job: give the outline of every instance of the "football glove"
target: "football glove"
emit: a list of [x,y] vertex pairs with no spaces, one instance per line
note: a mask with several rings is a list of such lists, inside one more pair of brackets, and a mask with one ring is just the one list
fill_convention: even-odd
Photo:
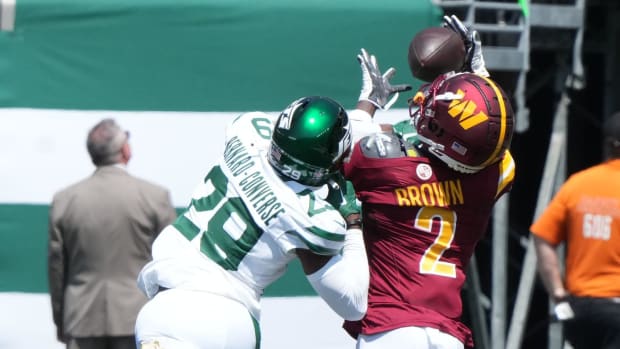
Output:
[[356,198],[354,190],[351,182],[345,180],[343,176],[338,173],[332,177],[328,183],[328,187],[329,191],[326,199],[325,200],[333,206],[338,209],[342,216],[345,218],[351,215],[360,214],[361,210],[361,207]]
[[383,74],[381,74],[375,55],[369,55],[367,51],[362,48],[361,53],[357,55],[357,59],[360,64],[362,75],[362,88],[358,101],[368,101],[377,107],[383,110],[388,110],[397,100],[400,92],[411,90],[411,86],[406,84],[394,85],[393,87],[390,83],[390,80],[396,72],[395,68],[391,67]]
[[486,77],[491,76],[487,70],[482,52],[482,46],[479,34],[476,30],[470,30],[454,15],[443,17],[443,26],[459,34],[465,45],[466,57],[462,71],[468,71]]

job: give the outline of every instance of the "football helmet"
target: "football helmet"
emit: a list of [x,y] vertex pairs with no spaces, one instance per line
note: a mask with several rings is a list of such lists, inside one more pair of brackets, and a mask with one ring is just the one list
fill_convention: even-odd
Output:
[[474,173],[499,160],[510,145],[514,126],[514,113],[508,98],[500,86],[489,78],[472,73],[449,73],[440,76],[427,86],[422,87],[410,103],[410,114],[420,142],[420,146],[455,170],[465,173]]
[[272,136],[269,153],[269,162],[281,175],[303,184],[313,186],[319,186],[325,184],[340,168],[344,159],[350,151],[352,138],[348,116],[344,108],[338,102],[326,97],[312,96],[298,99],[281,112],[276,122]]

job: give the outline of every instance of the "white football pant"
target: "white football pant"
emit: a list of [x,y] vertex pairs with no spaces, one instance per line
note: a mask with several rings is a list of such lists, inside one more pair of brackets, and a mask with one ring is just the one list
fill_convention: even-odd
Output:
[[425,327],[404,327],[372,335],[359,335],[357,342],[356,349],[383,349],[387,348],[394,349],[464,349],[464,344],[454,337],[450,335],[433,328]]
[[150,349],[257,349],[256,338],[260,335],[258,325],[244,306],[240,303],[231,299],[206,292],[175,289],[170,289],[158,293],[142,308],[138,315],[135,330],[136,334],[137,348]]

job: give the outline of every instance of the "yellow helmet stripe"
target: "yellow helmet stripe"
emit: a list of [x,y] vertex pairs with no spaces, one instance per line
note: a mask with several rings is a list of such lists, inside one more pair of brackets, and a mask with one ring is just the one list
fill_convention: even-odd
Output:
[[503,97],[503,95],[497,85],[491,80],[483,76],[479,76],[487,81],[497,96],[500,109],[500,132],[498,141],[492,154],[481,166],[486,166],[496,160],[500,154],[501,149],[505,139],[506,133],[507,114],[506,107]]

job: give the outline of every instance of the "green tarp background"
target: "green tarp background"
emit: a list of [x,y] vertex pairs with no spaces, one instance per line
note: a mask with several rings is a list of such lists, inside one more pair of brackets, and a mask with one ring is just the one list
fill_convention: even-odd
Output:
[[394,66],[398,70],[395,81],[412,81],[406,62],[408,44],[413,34],[422,28],[439,24],[440,12],[427,0],[402,0],[370,1],[349,0],[327,1],[268,0],[258,1],[222,0],[17,0],[15,31],[0,34],[0,107],[183,111],[235,111],[250,108],[261,110],[280,110],[287,101],[309,94],[326,94],[348,105],[353,105],[359,89],[359,69],[355,58],[361,47],[376,55],[382,67]]
[[[47,225],[48,205],[0,205],[0,292],[12,292],[16,291],[34,293],[47,292],[47,266],[46,262],[47,250]],[[280,279],[266,290],[266,296],[311,295],[315,293],[310,286],[304,279],[300,263],[295,260],[289,266],[288,272]],[[177,209],[180,215],[183,209]]]
[[[304,95],[329,95],[347,106],[354,106],[360,90],[360,71],[355,57],[362,46],[377,56],[383,69],[393,65],[397,70],[394,82],[420,84],[411,77],[407,67],[407,48],[410,40],[417,31],[440,23],[441,13],[429,0],[387,0],[382,2],[353,0],[323,1],[270,0],[258,1],[224,0],[16,0],[15,31],[0,33],[0,108],[21,108],[143,111],[213,111],[280,110],[292,100]],[[3,202],[0,194],[0,291],[47,292],[46,263],[47,205]],[[293,264],[294,271],[272,287],[267,295],[287,295],[308,294],[312,292],[306,284],[300,286],[299,267]],[[395,108],[406,106],[406,97],[401,97]],[[28,183],[24,183],[23,190],[28,192]]]

